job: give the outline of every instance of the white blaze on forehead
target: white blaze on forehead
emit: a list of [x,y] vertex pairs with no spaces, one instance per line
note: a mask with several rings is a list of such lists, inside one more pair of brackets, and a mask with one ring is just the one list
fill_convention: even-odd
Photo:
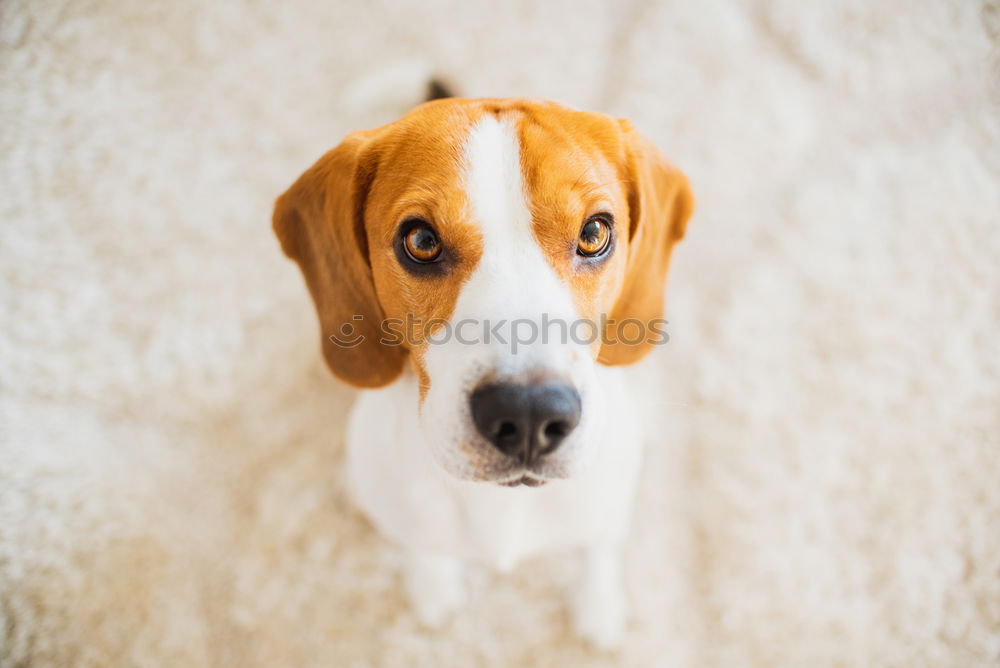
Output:
[[[577,316],[568,286],[563,284],[548,261],[533,232],[531,212],[522,174],[520,146],[516,129],[512,123],[487,115],[471,129],[465,148],[465,187],[474,223],[482,233],[482,253],[477,266],[459,294],[452,317],[452,323],[473,320],[479,324],[467,326],[464,331],[482,334],[486,323],[508,322],[503,330],[510,339],[514,320],[522,321],[519,331],[528,331],[528,321],[538,324],[540,330],[543,316],[570,324]],[[560,326],[550,326],[547,345],[538,340],[518,347],[516,355],[511,354],[510,346],[495,341],[488,345],[465,346],[459,351],[448,345],[430,348],[428,357],[448,357],[449,375],[456,372],[455,366],[479,367],[480,371],[513,372],[529,368],[548,368],[554,371],[569,371],[570,346],[565,346]],[[430,368],[432,385],[438,381]]]
[[[483,233],[486,243],[495,251],[509,250],[513,245],[522,244],[531,238],[531,218],[526,198],[521,170],[520,147],[514,128],[507,123],[501,123],[492,116],[487,116],[472,128],[466,148],[467,189],[474,216]],[[493,253],[492,259],[499,260],[498,253]]]
[[498,120],[492,116],[486,116],[472,128],[466,147],[466,188],[475,222],[483,234],[483,253],[476,270],[463,290],[460,305],[474,311],[484,310],[484,317],[509,317],[538,318],[545,312],[551,317],[574,318],[574,311],[567,286],[563,285],[548,262],[532,229],[532,217],[522,174],[520,146],[516,129],[511,122]]

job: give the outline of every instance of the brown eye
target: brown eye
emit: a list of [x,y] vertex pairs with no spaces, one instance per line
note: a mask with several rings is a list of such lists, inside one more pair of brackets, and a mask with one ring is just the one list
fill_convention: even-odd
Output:
[[403,243],[406,252],[410,259],[418,263],[432,263],[441,255],[442,245],[436,233],[426,224],[421,223],[416,225],[406,233]]
[[578,254],[589,257],[598,256],[608,248],[611,237],[611,231],[609,222],[599,215],[588,218],[581,229],[578,242]]

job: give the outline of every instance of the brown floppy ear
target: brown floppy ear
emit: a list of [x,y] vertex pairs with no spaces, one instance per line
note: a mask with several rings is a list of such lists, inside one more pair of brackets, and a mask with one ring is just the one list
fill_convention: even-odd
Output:
[[[625,280],[620,294],[611,311],[598,361],[608,365],[630,364],[640,360],[652,349],[653,343],[662,336],[663,323],[654,328],[651,321],[662,318],[667,269],[674,244],[682,239],[694,207],[694,198],[686,177],[665,160],[655,145],[634,129],[629,122],[622,120],[621,124],[625,139],[625,167],[630,211],[628,256]],[[636,332],[641,322],[642,338]]]
[[375,293],[363,217],[366,193],[374,175],[374,155],[370,155],[371,133],[353,133],[310,168],[277,200],[273,216],[273,227],[286,255],[298,263],[314,301],[320,324],[323,353],[327,364],[336,377],[358,387],[370,388],[383,386],[398,378],[408,353],[404,347],[380,344],[383,311]]

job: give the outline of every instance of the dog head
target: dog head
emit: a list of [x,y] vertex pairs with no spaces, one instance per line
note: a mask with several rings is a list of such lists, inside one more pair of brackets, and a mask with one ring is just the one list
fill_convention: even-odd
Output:
[[682,238],[694,203],[687,181],[630,123],[600,114],[573,111],[552,103],[512,99],[445,99],[423,104],[393,124],[352,134],[324,156],[278,199],[272,223],[286,254],[299,264],[318,311],[325,359],[335,376],[362,389],[389,385],[411,364],[419,382],[420,436],[446,471],[462,479],[533,485],[576,474],[593,454],[602,419],[602,389],[595,381],[595,365],[621,365],[640,360],[663,335],[661,315],[666,274],[673,245]]

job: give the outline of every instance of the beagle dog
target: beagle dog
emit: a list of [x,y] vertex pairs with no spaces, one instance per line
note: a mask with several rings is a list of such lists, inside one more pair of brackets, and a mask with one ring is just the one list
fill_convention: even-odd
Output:
[[642,436],[625,371],[664,339],[662,314],[666,275],[673,245],[683,237],[694,203],[687,179],[626,121],[532,99],[446,99],[425,102],[397,121],[375,129],[352,133],[308,170],[277,200],[272,223],[285,254],[297,262],[316,306],[325,361],[336,378],[364,390],[352,410],[348,427],[347,480],[355,501],[377,528],[405,550],[404,585],[419,620],[432,627],[444,623],[463,601],[463,564],[478,560],[504,571],[532,554],[575,547],[583,552],[581,579],[570,603],[575,630],[601,648],[616,646],[625,630],[627,607],[619,559],[640,465]]

